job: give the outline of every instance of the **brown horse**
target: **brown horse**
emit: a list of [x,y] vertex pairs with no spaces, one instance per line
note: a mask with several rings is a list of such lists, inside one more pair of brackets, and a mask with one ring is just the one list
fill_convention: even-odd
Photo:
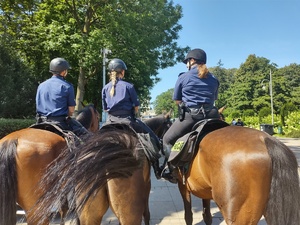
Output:
[[257,224],[263,215],[268,225],[280,225],[285,224],[294,225],[299,224],[300,218],[300,191],[297,160],[292,151],[280,141],[264,132],[249,128],[229,126],[212,132],[205,136],[199,145],[199,149],[188,169],[185,182],[183,182],[183,176],[178,169],[178,186],[183,199],[185,212],[185,220],[187,225],[191,225],[193,221],[191,206],[191,193],[196,196],[203,199],[203,217],[206,225],[212,225],[212,216],[210,212],[210,200],[213,199],[218,206],[227,224],[247,225],[252,224]]
[[[143,217],[145,225],[149,225],[150,219],[150,214],[148,202],[151,187],[150,176],[150,172],[151,164],[136,134],[126,127],[118,129],[112,125],[92,137],[87,145],[79,149],[75,149],[73,152],[67,151],[57,159],[55,165],[51,166],[43,181],[47,191],[34,210],[38,220],[42,221],[47,220],[50,215],[50,211],[54,206],[58,204],[60,199],[72,190],[73,184],[76,184],[75,195],[74,201],[69,206],[71,212],[76,212],[75,215],[79,215],[80,225],[99,225],[109,206],[115,214],[121,225],[141,225]],[[170,118],[159,115],[152,120],[153,130],[159,130],[163,133],[169,128]],[[56,175],[60,172],[60,176]]]
[[[46,168],[61,152],[65,148],[66,144],[65,139],[57,134],[46,130],[31,128],[27,128],[11,133],[0,140],[0,220],[0,224],[5,225],[16,225],[16,203],[18,203],[26,213],[26,218],[29,225],[35,224],[32,218],[32,214],[29,210],[34,205],[41,193],[39,193],[34,191]],[[99,128],[99,114],[92,104],[84,108],[78,115],[76,118],[80,122],[91,132],[96,132]]]

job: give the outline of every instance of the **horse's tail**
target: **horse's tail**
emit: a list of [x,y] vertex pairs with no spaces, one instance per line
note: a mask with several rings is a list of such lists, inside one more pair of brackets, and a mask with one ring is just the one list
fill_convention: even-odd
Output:
[[16,207],[17,185],[16,162],[15,158],[17,146],[17,140],[13,140],[11,141],[6,141],[0,144],[0,224],[7,225],[16,225]]
[[36,219],[42,223],[49,217],[53,208],[59,208],[60,200],[66,198],[64,197],[73,192],[76,185],[74,202],[69,202],[69,209],[68,216],[76,215],[73,212],[80,212],[87,200],[92,196],[111,179],[118,178],[125,178],[129,177],[137,170],[142,167],[145,156],[143,150],[140,146],[137,137],[131,132],[124,130],[107,130],[100,132],[91,137],[86,143],[79,147],[72,150],[72,151],[65,149],[59,157],[54,162],[50,164],[45,175],[42,180],[41,186],[45,195],[42,196],[34,208]]
[[292,225],[298,225],[300,220],[300,191],[298,169],[298,165],[297,160],[294,154],[289,148],[279,141],[270,138],[266,138],[265,141],[272,163],[272,176],[270,194],[266,212],[266,220],[268,224],[277,225],[287,224]]

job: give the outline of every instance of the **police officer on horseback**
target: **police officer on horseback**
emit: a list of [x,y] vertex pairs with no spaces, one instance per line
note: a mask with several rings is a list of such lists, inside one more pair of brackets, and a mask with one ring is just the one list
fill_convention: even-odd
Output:
[[[177,139],[190,132],[192,128],[198,121],[209,118],[219,118],[218,110],[214,105],[215,100],[217,100],[218,94],[219,82],[213,74],[209,72],[206,65],[207,57],[205,52],[201,49],[192,49],[187,55],[183,62],[187,65],[188,71],[180,75],[175,85],[173,99],[179,107],[180,111],[180,119],[175,121],[174,123],[166,133],[163,138],[164,151],[168,159],[172,147],[175,143]],[[167,179],[172,179],[170,170],[170,173],[164,173],[163,176]]]
[[38,87],[36,97],[36,113],[37,111],[36,120],[36,124],[45,123],[50,123],[58,125],[61,129],[66,130],[71,130],[78,136],[89,133],[79,122],[72,118],[76,105],[73,85],[65,80],[69,70],[71,68],[68,62],[63,58],[55,58],[51,60],[48,71],[52,73],[52,77],[41,83]]
[[110,78],[110,82],[103,87],[102,92],[102,102],[103,108],[108,114],[106,124],[115,123],[122,123],[127,124],[131,126],[139,133],[149,133],[157,138],[151,129],[145,124],[141,121],[137,119],[135,115],[138,113],[140,104],[137,95],[135,88],[132,84],[123,80],[127,67],[125,63],[121,59],[115,58],[110,61],[108,67],[109,74]]
[[129,124],[135,121],[135,114],[138,113],[139,105],[140,104],[138,99],[137,94],[133,85],[123,80],[127,67],[125,63],[120,59],[113,59],[109,62],[108,69],[110,78],[110,82],[103,87],[102,92],[102,102],[103,108],[108,114],[108,118],[106,123],[120,122]]
[[[136,91],[133,85],[123,80],[127,69],[127,67],[123,60],[116,58],[110,61],[108,65],[108,69],[110,78],[110,82],[103,87],[102,92],[102,104],[104,111],[108,112],[108,117],[105,125],[116,123],[121,123],[126,124],[133,128],[137,133],[148,133],[155,143],[155,144],[160,150],[160,142],[158,138],[150,128],[135,116],[138,112],[140,103],[139,102]],[[157,160],[154,166],[157,170],[159,168]],[[159,171],[156,172],[159,173]]]

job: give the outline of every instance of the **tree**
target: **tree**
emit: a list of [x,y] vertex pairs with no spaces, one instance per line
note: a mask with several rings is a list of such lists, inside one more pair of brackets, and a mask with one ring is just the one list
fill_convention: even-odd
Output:
[[284,96],[288,95],[288,99],[290,99],[285,102],[289,102],[289,101],[300,108],[300,85],[299,87],[300,79],[300,65],[294,63],[279,69],[277,73],[278,73],[278,77],[282,78],[281,79],[281,83],[284,88],[284,89],[280,91],[286,95]]
[[182,16],[181,6],[173,5],[173,1],[158,0],[154,2],[149,0],[108,1],[104,0],[84,0],[72,1],[68,0],[24,1],[19,0],[15,1],[4,1],[0,6],[4,32],[0,32],[0,36],[8,34],[14,38],[13,43],[24,58],[24,61],[30,64],[41,81],[48,77],[48,64],[53,57],[65,57],[73,67],[69,77],[77,88],[76,100],[78,108],[84,98],[97,104],[100,100],[100,92],[103,85],[100,77],[103,73],[101,64],[102,60],[99,50],[105,47],[113,51],[109,58],[120,57],[127,63],[128,67],[126,78],[130,82],[134,83],[141,100],[146,102],[150,95],[149,91],[158,80],[156,70],[171,66],[183,58],[187,48],[181,48],[177,46],[178,32],[182,27],[177,23]]
[[267,79],[271,67],[275,71],[275,66],[271,64],[269,60],[265,58],[261,57],[257,57],[254,55],[249,55],[247,59],[236,72],[234,75],[234,82],[230,87],[228,93],[229,98],[228,105],[236,110],[243,112],[243,111],[251,109],[258,113],[260,109],[264,107],[265,100],[261,100],[264,98],[268,98],[261,86],[261,81],[266,77]]
[[173,88],[157,96],[153,104],[154,106],[155,112],[158,116],[158,114],[166,113],[170,110],[172,109],[174,114],[175,119],[177,116],[178,118],[178,110],[177,105],[173,99],[172,101],[174,90]]
[[31,84],[34,83],[34,79],[31,75],[28,68],[22,63],[16,55],[12,55],[10,49],[0,44],[0,70],[1,78],[0,80],[1,84],[0,93],[0,117],[11,118],[33,117],[35,110],[35,91],[36,87]]
[[228,97],[226,94],[230,87],[233,82],[233,74],[235,73],[236,69],[227,69],[223,68],[223,65],[220,59],[216,67],[209,68],[209,71],[213,73],[218,79],[220,83],[218,98],[217,102],[216,100],[216,105],[219,109],[220,108],[227,104],[227,101]]

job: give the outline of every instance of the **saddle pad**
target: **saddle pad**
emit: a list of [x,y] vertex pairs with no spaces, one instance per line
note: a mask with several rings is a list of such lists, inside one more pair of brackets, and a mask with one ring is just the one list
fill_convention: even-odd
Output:
[[230,125],[227,123],[218,119],[206,119],[200,121],[196,124],[191,132],[178,139],[172,148],[168,162],[172,165],[176,167],[180,167],[184,166],[190,162],[193,158],[197,150],[196,148],[199,144],[202,139],[209,133],[213,131]]

